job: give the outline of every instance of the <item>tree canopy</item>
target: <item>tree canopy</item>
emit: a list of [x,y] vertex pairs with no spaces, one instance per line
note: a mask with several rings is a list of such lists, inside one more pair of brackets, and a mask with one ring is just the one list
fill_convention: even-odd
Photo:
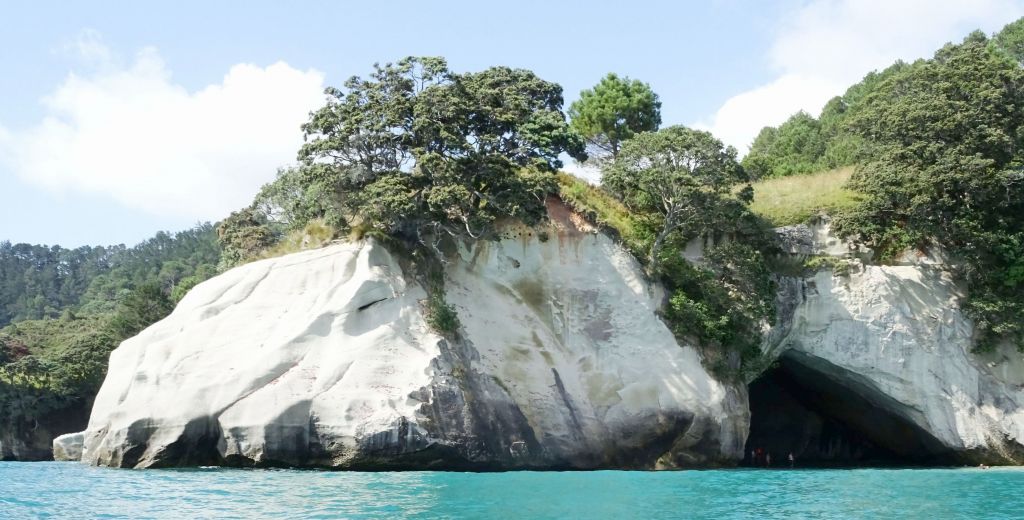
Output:
[[320,183],[321,189],[334,193],[348,223],[356,223],[409,239],[422,240],[427,235],[489,237],[498,218],[515,218],[531,224],[544,216],[544,198],[555,189],[554,172],[562,166],[559,155],[565,153],[582,158],[584,144],[565,121],[561,86],[541,79],[528,70],[497,67],[474,73],[453,73],[442,58],[409,58],[376,68],[367,80],[356,76],[346,81],[344,89],[328,88],[329,104],[314,113],[303,128],[308,138],[299,155],[306,165],[304,185]]
[[736,159],[736,149],[726,146],[708,132],[695,130],[682,126],[672,126],[659,131],[642,133],[627,141],[611,167],[603,176],[602,184],[633,211],[658,215],[662,223],[648,254],[649,265],[652,271],[658,266],[660,249],[667,238],[676,231],[694,230],[702,223],[720,216],[719,208],[730,200],[728,196],[736,183],[747,180]]
[[855,189],[868,195],[857,210],[837,220],[837,230],[870,243],[885,257],[910,248],[924,248],[937,243],[947,248],[956,258],[961,277],[969,283],[968,310],[975,319],[982,346],[990,346],[1000,338],[1024,339],[1024,176],[1024,69],[977,31],[960,44],[944,46],[931,60],[922,60],[887,77],[864,99],[861,107],[849,122],[850,129],[867,143],[866,159],[851,179]]
[[1024,17],[1007,25],[998,33],[993,37],[993,44],[999,49],[1004,52],[1020,64],[1024,66]]
[[571,104],[569,112],[573,129],[586,139],[591,152],[597,155],[606,155],[617,156],[623,142],[640,133],[658,130],[661,123],[660,107],[662,103],[647,83],[610,73],[593,88],[582,91],[578,100]]

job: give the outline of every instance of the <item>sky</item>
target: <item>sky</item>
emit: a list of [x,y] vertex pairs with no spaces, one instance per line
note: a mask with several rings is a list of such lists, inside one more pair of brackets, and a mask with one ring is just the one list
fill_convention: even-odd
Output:
[[564,87],[566,106],[610,71],[647,82],[661,96],[663,125],[682,124],[708,130],[743,153],[762,126],[779,124],[798,109],[817,115],[824,103],[869,72],[899,60],[927,57],[945,42],[958,41],[975,28],[991,34],[1024,14],[1024,0],[960,0],[596,1],[377,1],[370,2],[302,1],[53,2],[0,0],[0,207],[0,240],[75,246],[140,242],[160,230],[181,230],[203,221],[216,221],[249,203],[261,185],[273,179],[278,168],[293,164],[303,138],[299,127],[324,100],[323,87],[340,86],[349,76],[369,74],[373,65],[412,55],[445,56],[455,72],[479,71],[495,64],[526,68]]

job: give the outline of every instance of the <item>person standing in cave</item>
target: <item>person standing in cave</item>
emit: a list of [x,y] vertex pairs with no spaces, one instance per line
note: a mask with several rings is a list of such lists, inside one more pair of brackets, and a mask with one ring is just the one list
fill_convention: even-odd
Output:
[[792,452],[791,451],[788,455],[788,459],[790,466],[791,469],[793,469],[795,460],[794,456]]
[[770,452],[767,452],[765,456],[765,466],[766,468],[770,467],[771,463],[771,456]]

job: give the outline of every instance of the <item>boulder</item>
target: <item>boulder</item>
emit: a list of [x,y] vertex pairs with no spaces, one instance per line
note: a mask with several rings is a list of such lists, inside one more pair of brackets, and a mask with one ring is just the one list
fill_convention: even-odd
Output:
[[84,438],[84,434],[80,432],[61,435],[57,437],[53,440],[53,459],[56,461],[80,461],[82,457]]

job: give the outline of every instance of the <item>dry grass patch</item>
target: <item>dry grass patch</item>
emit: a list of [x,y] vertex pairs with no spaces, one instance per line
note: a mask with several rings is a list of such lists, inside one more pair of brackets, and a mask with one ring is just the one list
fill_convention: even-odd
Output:
[[802,223],[819,213],[838,214],[857,205],[862,198],[859,194],[844,187],[854,171],[852,166],[806,175],[797,175],[763,180],[753,184],[755,190],[751,210],[767,220],[774,226],[792,225]]
[[639,245],[643,240],[629,210],[620,202],[603,190],[575,176],[563,172],[558,174],[557,178],[559,185],[559,195],[563,201],[575,211],[583,215],[599,226],[614,230],[626,244],[631,247]]

